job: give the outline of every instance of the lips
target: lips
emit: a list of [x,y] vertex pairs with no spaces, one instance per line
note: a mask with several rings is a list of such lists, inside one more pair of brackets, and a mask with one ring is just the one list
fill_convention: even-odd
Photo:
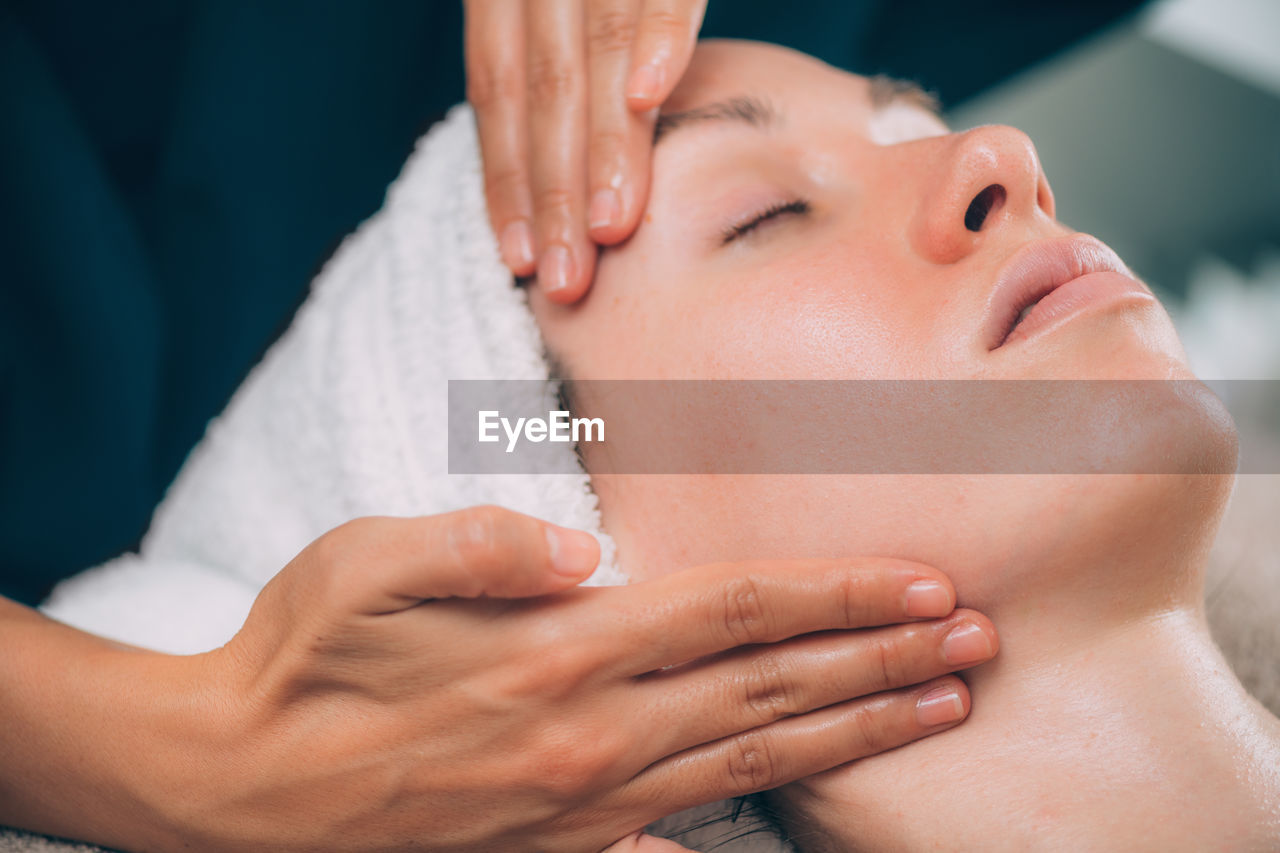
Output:
[[1014,340],[1019,340],[1086,305],[1113,298],[1155,299],[1148,290],[1136,280],[1113,251],[1092,236],[1077,234],[1069,237],[1049,239],[1028,244],[1013,255],[999,273],[985,312],[984,329],[988,350],[995,350]]

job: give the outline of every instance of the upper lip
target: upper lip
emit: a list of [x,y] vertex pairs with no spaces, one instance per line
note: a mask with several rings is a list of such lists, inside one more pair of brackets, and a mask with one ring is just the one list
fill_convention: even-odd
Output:
[[988,351],[999,348],[1010,335],[1020,312],[1060,286],[1083,275],[1109,271],[1131,276],[1130,272],[1113,250],[1089,235],[1076,234],[1071,236],[1034,241],[1017,250],[1002,267],[997,275],[995,285],[986,305],[984,327]]

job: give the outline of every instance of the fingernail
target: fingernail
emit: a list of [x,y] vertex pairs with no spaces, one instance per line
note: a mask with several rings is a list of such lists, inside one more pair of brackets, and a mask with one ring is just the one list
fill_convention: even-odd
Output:
[[596,191],[593,196],[589,208],[589,226],[592,230],[609,227],[615,224],[619,216],[620,210],[618,195],[615,190],[606,188]]
[[544,252],[537,270],[538,280],[545,292],[552,293],[569,288],[573,271],[572,259],[568,249],[563,246],[553,245]]
[[529,224],[524,220],[518,220],[508,224],[503,230],[500,240],[500,251],[507,266],[513,269],[527,268],[534,261],[532,233]]
[[922,727],[931,727],[957,721],[964,717],[964,706],[957,689],[953,687],[938,687],[924,694],[917,702],[917,720]]
[[910,617],[942,617],[951,612],[953,608],[949,593],[943,584],[932,580],[918,580],[908,586],[905,595],[905,614]]
[[956,666],[977,663],[992,658],[993,648],[985,632],[977,624],[967,623],[954,628],[944,639],[942,649],[945,660],[951,665]]
[[656,98],[661,84],[662,76],[661,68],[654,64],[645,64],[636,69],[632,75],[627,91],[628,99],[637,100],[648,102]]
[[582,577],[591,572],[597,565],[600,554],[598,544],[593,536],[583,531],[547,525],[545,529],[549,548],[549,556],[553,568],[558,574],[574,577]]

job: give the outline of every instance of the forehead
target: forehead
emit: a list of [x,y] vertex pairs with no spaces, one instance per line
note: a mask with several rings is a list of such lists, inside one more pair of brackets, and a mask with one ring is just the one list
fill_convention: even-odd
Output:
[[670,98],[664,103],[663,112],[677,112],[698,107],[708,101],[749,92],[791,103],[813,100],[845,109],[861,107],[871,108],[871,85],[867,78],[837,69],[815,58],[780,46],[756,42],[725,40],[705,40],[698,43],[688,69]]

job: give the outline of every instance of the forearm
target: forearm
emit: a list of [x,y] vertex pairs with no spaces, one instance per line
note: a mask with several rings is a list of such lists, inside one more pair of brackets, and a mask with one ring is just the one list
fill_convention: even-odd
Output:
[[0,778],[0,823],[40,832],[137,850],[163,845],[175,832],[172,813],[161,805],[166,787],[178,786],[171,794],[180,797],[182,766],[199,753],[201,709],[208,706],[193,677],[199,666],[198,659],[173,657],[117,644],[71,628],[0,597]]

